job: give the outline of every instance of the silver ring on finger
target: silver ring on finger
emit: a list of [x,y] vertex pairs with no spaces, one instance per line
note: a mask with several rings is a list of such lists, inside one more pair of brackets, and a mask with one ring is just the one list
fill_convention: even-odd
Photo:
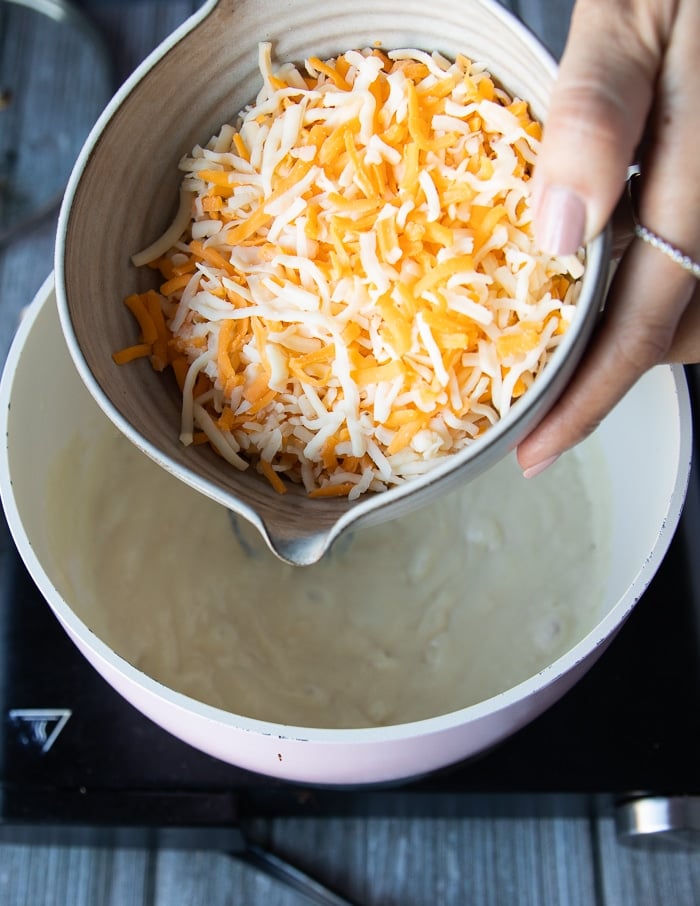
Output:
[[637,238],[659,251],[697,279],[700,280],[700,264],[677,247],[644,225],[638,220],[636,206],[632,187],[633,179],[640,176],[640,168],[636,165],[629,168],[627,183],[634,226],[634,233]]

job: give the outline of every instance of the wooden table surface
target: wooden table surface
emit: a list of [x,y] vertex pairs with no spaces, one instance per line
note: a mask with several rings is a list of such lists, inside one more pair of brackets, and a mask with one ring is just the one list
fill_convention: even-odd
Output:
[[[254,834],[274,851],[304,869],[353,902],[367,906],[409,906],[485,904],[508,906],[687,906],[700,903],[700,855],[693,850],[669,849],[657,842],[638,850],[619,844],[610,815],[581,818],[359,819],[274,819],[257,822]],[[289,887],[221,853],[65,846],[58,840],[53,846],[0,845],[0,905],[9,906],[218,906],[225,904],[265,904],[269,906],[301,906],[310,901]],[[103,36],[114,67],[115,87],[153,47],[198,6],[196,0],[136,0],[93,3],[86,10]],[[55,209],[32,226],[25,226],[0,247],[0,362],[4,360],[21,311],[51,271],[56,220]],[[569,0],[522,0],[513,7],[556,55],[562,50],[569,14]],[[0,7],[0,62],[8,63],[12,53],[31,75],[41,74],[42,52],[28,35],[21,36],[19,44],[4,40]],[[58,73],[48,73],[48,92],[70,90],[57,85]],[[5,151],[0,131],[0,156]]]

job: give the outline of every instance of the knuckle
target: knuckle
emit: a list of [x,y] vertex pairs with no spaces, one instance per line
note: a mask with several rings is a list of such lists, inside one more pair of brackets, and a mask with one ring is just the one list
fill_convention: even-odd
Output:
[[570,140],[600,147],[602,151],[609,150],[617,156],[621,145],[634,145],[638,139],[639,126],[637,116],[623,96],[610,81],[601,82],[597,76],[580,76],[573,81],[563,84],[552,104],[549,121],[550,132],[553,127],[570,136]]
[[639,319],[625,329],[617,332],[614,338],[614,355],[620,367],[626,373],[639,376],[649,369],[663,361],[667,355],[673,339],[673,328],[669,324]]

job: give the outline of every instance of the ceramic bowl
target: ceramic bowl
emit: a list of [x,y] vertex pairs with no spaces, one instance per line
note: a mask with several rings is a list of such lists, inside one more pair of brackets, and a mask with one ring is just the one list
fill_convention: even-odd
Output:
[[56,254],[56,291],[64,332],[79,373],[103,411],[144,452],[186,482],[252,522],[281,557],[298,564],[315,562],[348,526],[394,518],[488,468],[525,437],[561,393],[581,355],[601,307],[608,278],[609,258],[607,232],[590,243],[576,316],[544,371],[506,416],[470,446],[424,476],[381,493],[364,495],[356,501],[309,499],[301,487],[281,496],[253,471],[239,473],[208,448],[185,448],[179,441],[180,396],[174,382],[152,371],[146,359],[123,368],[113,364],[112,353],[134,342],[134,324],[122,301],[128,294],[152,287],[153,273],[132,266],[129,256],[149,245],[171,223],[181,175],[176,164],[195,144],[205,142],[255,97],[259,86],[257,43],[271,40],[277,60],[301,61],[313,53],[325,58],[353,47],[419,47],[454,58],[459,52],[486,64],[493,76],[512,94],[528,101],[535,116],[543,120],[556,68],[549,54],[519,21],[492,0],[445,0],[436,6],[415,0],[292,0],[281,5],[273,0],[221,0],[210,4],[177,31],[129,79],[100,118],[77,163],[60,216]]

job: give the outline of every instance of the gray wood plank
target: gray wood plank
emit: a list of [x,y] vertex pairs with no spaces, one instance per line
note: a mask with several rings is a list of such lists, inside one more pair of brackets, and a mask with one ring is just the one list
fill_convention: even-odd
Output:
[[166,850],[158,853],[154,884],[153,906],[232,906],[260,904],[267,906],[306,906],[306,899],[280,882],[224,854],[219,853],[197,852],[186,853]]
[[55,215],[51,215],[32,228],[26,231],[21,242],[12,242],[4,253],[0,249],[0,363],[4,363],[17,327],[22,310],[31,302],[33,297],[53,268],[53,258],[55,238]]
[[7,845],[0,847],[0,902],[5,906],[110,906],[151,906],[151,894],[152,856],[147,851],[96,849],[81,847],[42,846],[38,847]]
[[306,819],[277,819],[271,827],[271,843],[274,850],[354,901],[371,906],[463,906],[466,902],[491,906],[590,906],[596,902],[589,822],[585,819],[395,819],[310,821]]
[[598,820],[596,827],[601,879],[601,888],[606,906],[694,906],[700,905],[700,848],[683,848],[659,841],[646,843],[642,849],[619,844],[615,835],[614,820],[608,816]]
[[4,2],[0,7],[0,86],[3,96],[0,124],[0,241],[21,231],[27,223],[56,207],[75,159],[91,127],[110,95],[111,77],[101,41],[81,20],[69,16],[53,18],[22,4]]
[[[480,819],[279,819],[270,823],[267,835],[273,850],[350,900],[370,906],[423,906],[428,903],[449,906],[470,902],[493,906],[592,906],[596,901],[588,822],[584,820],[549,819],[496,820]],[[149,906],[186,906],[264,903],[268,906],[304,906],[304,897],[258,871],[218,853],[163,851],[153,856],[143,851],[11,846],[0,848],[0,902],[9,906],[57,906],[62,903]]]
[[86,2],[85,7],[90,18],[104,36],[112,52],[117,83],[121,83],[157,45],[169,35],[203,4],[204,0],[180,0],[133,2]]
[[574,0],[513,0],[512,6],[513,10],[534,33],[556,58],[560,57],[564,47]]

